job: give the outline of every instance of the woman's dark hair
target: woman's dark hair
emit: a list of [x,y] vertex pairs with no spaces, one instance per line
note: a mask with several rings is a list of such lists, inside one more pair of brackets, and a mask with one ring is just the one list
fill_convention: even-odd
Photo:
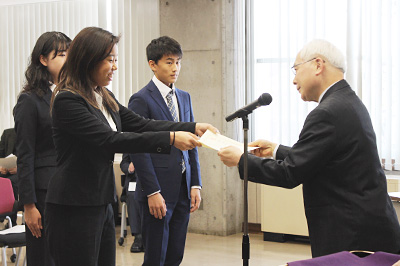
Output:
[[[58,91],[67,90],[80,95],[90,104],[95,108],[99,109],[95,96],[93,88],[95,85],[92,76],[97,65],[109,56],[113,48],[119,41],[119,37],[115,36],[111,33],[101,28],[95,27],[87,27],[80,31],[71,44],[66,61],[60,71],[59,83],[52,95],[51,106],[52,107],[54,100],[54,98]],[[115,99],[112,97],[107,89],[103,87],[97,87],[95,90],[103,96],[103,104],[115,112],[119,109]]]
[[41,97],[45,94],[47,89],[51,86],[51,83],[54,83],[52,76],[45,66],[40,62],[40,55],[47,57],[53,50],[55,51],[53,59],[60,53],[67,51],[71,42],[71,39],[63,33],[53,31],[44,33],[39,37],[33,49],[27,69],[25,73],[26,83],[23,88],[21,92],[34,92]]
[[147,61],[153,60],[151,61],[153,61],[157,64],[160,59],[165,55],[175,55],[181,58],[183,54],[181,46],[177,41],[170,37],[166,36],[163,36],[156,39],[153,39],[150,44],[146,47]]

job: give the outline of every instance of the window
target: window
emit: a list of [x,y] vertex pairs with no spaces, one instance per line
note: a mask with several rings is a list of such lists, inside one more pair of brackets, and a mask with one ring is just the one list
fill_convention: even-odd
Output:
[[400,170],[400,18],[400,0],[384,0],[380,1],[368,0],[285,0],[281,1],[267,0],[251,0],[253,34],[250,48],[252,52],[253,82],[252,98],[256,99],[260,94],[267,92],[272,95],[273,101],[270,106],[261,108],[253,114],[254,126],[252,131],[255,139],[262,138],[292,146],[297,140],[307,114],[315,107],[317,103],[304,103],[292,82],[294,77],[290,70],[298,51],[309,41],[316,38],[326,39],[334,44],[346,55],[348,68],[345,77],[370,112],[377,139],[379,155],[385,161],[384,168],[390,170]]

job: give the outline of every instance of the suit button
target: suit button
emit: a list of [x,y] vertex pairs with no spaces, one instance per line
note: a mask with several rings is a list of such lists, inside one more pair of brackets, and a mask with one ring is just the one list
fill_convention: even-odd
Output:
[[157,149],[157,153],[158,151],[160,153],[162,150],[159,146]]
[[115,161],[111,160],[109,161],[110,165],[113,165],[114,162]]

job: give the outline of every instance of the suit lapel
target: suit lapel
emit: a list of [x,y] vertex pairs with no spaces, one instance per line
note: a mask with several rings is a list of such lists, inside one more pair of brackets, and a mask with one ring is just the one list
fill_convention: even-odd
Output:
[[150,81],[148,85],[149,85],[148,88],[149,91],[151,96],[158,105],[163,112],[169,121],[174,121],[171,113],[169,110],[168,105],[167,107],[166,103],[157,87],[155,85],[153,81]]
[[[118,116],[116,112],[112,112],[114,111],[108,109],[108,111],[110,114],[116,126],[117,130],[118,131],[122,131],[122,126],[120,116]],[[104,118],[104,115],[103,116]],[[108,122],[107,123],[108,125]]]
[[46,102],[49,107],[50,105],[51,100],[52,92],[49,88],[44,95],[43,98],[45,102]]
[[[94,107],[87,102],[87,104],[92,113],[100,119],[101,121],[112,129],[107,119],[101,110]],[[111,116],[111,117],[115,124],[117,129],[117,131],[122,131],[122,127],[121,120],[118,114],[107,107],[103,106],[107,109],[107,111]],[[114,100],[116,101],[115,97]]]
[[175,93],[176,95],[179,108],[179,112],[180,118],[179,116],[180,121],[184,122],[184,117],[185,103],[182,96],[181,91],[175,87]]
[[[86,101],[89,111],[93,114],[106,125],[111,128],[106,118],[103,114],[101,110],[94,107],[90,104],[87,102]],[[113,118],[114,122],[115,122],[114,116]],[[117,128],[118,130],[118,125]]]
[[[117,130],[118,131],[122,131],[122,126],[120,118],[117,114],[117,113],[112,111],[107,108],[107,110],[110,114],[116,126]],[[98,109],[93,107],[89,104],[90,107],[94,110],[94,114],[105,124],[111,128],[110,124],[109,123],[101,110]]]
[[106,118],[101,111],[101,110],[96,108],[92,106],[88,103],[89,108],[92,110],[92,114],[93,113],[102,121],[107,125],[109,126],[109,125]]

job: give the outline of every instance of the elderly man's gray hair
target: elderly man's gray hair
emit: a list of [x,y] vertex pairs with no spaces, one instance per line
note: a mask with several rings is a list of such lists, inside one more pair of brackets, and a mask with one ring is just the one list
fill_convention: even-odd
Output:
[[299,53],[300,58],[305,61],[309,60],[318,56],[322,56],[326,60],[335,67],[339,69],[345,74],[346,68],[346,63],[345,58],[342,52],[338,48],[328,41],[319,39],[316,39],[311,41],[304,46]]

